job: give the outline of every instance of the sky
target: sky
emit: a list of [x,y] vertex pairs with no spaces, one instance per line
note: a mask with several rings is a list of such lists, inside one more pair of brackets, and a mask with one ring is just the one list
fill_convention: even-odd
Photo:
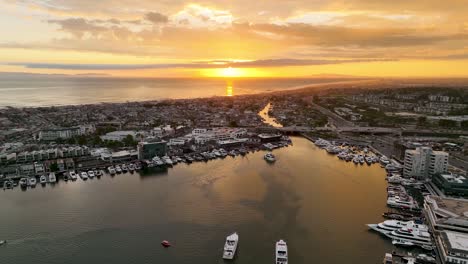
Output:
[[343,75],[389,77],[468,77],[468,0],[381,0],[236,0],[204,0],[200,1],[168,0],[0,0],[0,72],[21,72],[47,74],[97,74],[127,77],[303,77],[319,75]]

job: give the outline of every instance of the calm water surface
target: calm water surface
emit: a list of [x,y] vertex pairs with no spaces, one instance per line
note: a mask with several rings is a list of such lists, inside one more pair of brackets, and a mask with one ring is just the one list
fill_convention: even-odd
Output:
[[[288,242],[291,264],[308,263],[381,263],[384,253],[391,251],[391,243],[378,235],[367,230],[365,224],[382,221],[380,214],[386,209],[385,172],[378,165],[368,166],[358,166],[340,161],[303,138],[293,138],[294,146],[273,151],[278,161],[272,165],[265,163],[260,152],[245,156],[188,165],[182,164],[163,172],[143,176],[139,174],[121,174],[114,177],[107,175],[100,179],[72,182],[60,182],[53,187],[37,187],[24,192],[18,189],[0,192],[0,239],[8,239],[10,244],[0,247],[1,264],[35,263],[39,264],[66,263],[223,263],[221,256],[225,236],[234,231],[240,233],[240,246],[237,257],[233,263],[253,264],[274,263],[274,242],[282,237]],[[165,239],[170,240],[174,246],[167,249],[161,247],[160,242]]]
[[28,106],[46,106],[57,105],[88,104],[104,102],[120,102],[167,99],[196,98],[203,97],[250,94],[302,87],[306,85],[341,81],[345,79],[239,79],[233,80],[219,79],[157,79],[111,78],[43,77],[6,77],[0,75],[0,107],[11,106],[23,107]]

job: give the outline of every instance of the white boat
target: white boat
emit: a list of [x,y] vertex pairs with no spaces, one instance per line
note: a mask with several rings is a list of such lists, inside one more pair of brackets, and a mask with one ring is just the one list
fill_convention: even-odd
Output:
[[122,173],[122,170],[120,166],[118,165],[115,166],[115,171],[118,173]]
[[28,180],[28,185],[32,187],[35,187],[37,183],[37,181],[35,177],[30,177]]
[[167,156],[164,156],[160,159],[167,165],[172,166],[173,164],[172,160]]
[[140,163],[136,163],[135,166],[135,170],[141,170],[141,164]]
[[387,220],[383,222],[378,224],[368,224],[367,226],[371,229],[385,235],[393,231],[395,231],[402,228],[412,228],[421,230],[426,231],[429,229],[426,225],[418,224],[413,221],[407,221],[391,220]]
[[108,172],[112,175],[114,175],[116,172],[114,167],[113,166],[109,166],[108,168]]
[[49,183],[56,183],[57,181],[56,176],[54,172],[50,172],[52,173],[49,173]]
[[414,228],[405,227],[400,229],[399,229],[386,234],[390,239],[396,240],[413,243],[413,245],[424,246],[432,246],[432,241],[430,233],[426,230],[422,230]]
[[72,181],[73,179],[73,181],[77,180],[77,176],[75,172],[74,171],[70,171],[69,174],[69,175]]
[[283,240],[278,240],[280,241],[276,242],[275,255],[275,263],[278,264],[287,264],[288,262],[288,251],[286,242]]
[[94,173],[96,177],[101,177],[102,175],[102,171],[98,169],[99,170],[94,170]]
[[219,148],[219,152],[221,156],[221,157],[225,157],[229,154],[222,148],[220,150]]
[[265,154],[264,157],[264,158],[266,161],[271,163],[276,161],[276,159],[274,155],[270,152],[269,152]]
[[121,168],[123,172],[127,172],[128,170],[128,168],[126,164],[122,164]]
[[19,182],[20,187],[25,188],[28,186],[28,179],[26,178],[21,178]]
[[45,175],[41,175],[39,180],[40,184],[45,185],[47,183],[47,179]]
[[227,236],[226,241],[224,247],[223,255],[223,259],[233,259],[236,253],[237,245],[238,245],[239,237],[237,233],[230,234],[232,235]]
[[0,246],[1,246],[7,243],[7,241],[5,240],[0,240]]
[[95,176],[95,175],[94,171],[91,170],[87,172],[89,178],[94,178]]
[[81,172],[80,176],[82,180],[87,180],[88,178],[88,174],[85,172]]
[[392,197],[388,197],[387,201],[387,205],[391,207],[409,209],[415,209],[419,208],[419,207],[416,201],[410,196],[405,195],[403,196],[395,195],[397,196]]
[[134,164],[130,163],[128,167],[129,171],[132,172],[135,170]]
[[411,242],[404,240],[398,239],[394,239],[396,240],[392,240],[392,244],[396,246],[399,246],[410,247],[415,245]]

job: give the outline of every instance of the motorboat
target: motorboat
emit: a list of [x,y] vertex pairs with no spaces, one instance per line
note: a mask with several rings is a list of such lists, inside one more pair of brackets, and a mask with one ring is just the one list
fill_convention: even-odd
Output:
[[220,151],[219,152],[221,156],[222,157],[226,157],[228,154],[228,152],[222,148],[218,150]]
[[135,170],[138,170],[136,171],[141,170],[141,165],[139,162],[135,164]]
[[26,178],[21,178],[19,182],[20,187],[25,188],[27,188],[28,184],[28,179]]
[[227,236],[226,241],[224,247],[223,255],[223,259],[233,259],[236,253],[239,237],[237,233],[230,234],[232,235]]
[[134,164],[130,163],[128,166],[128,168],[130,172],[134,172],[135,168],[134,169]]
[[74,181],[77,180],[77,176],[75,172],[74,171],[70,171],[69,173],[70,179]]
[[109,173],[112,175],[114,175],[116,172],[115,168],[112,166],[110,166],[107,168]]
[[102,171],[98,169],[99,170],[94,170],[94,173],[96,177],[101,177],[102,175]]
[[122,164],[121,168],[123,172],[128,172],[128,168],[126,164]]
[[172,160],[168,157],[170,156],[164,156],[161,158],[164,163],[169,166],[172,166],[173,164]]
[[56,183],[57,181],[56,176],[54,172],[50,172],[52,173],[49,173],[49,183]]
[[87,173],[89,178],[94,178],[95,176],[95,174],[93,170],[89,170]]
[[164,239],[161,243],[162,246],[167,248],[168,247],[172,246],[171,245],[171,243],[169,241],[165,240]]
[[411,196],[405,195],[399,196],[401,195],[396,195],[392,197],[388,197],[387,201],[387,205],[391,207],[408,209],[412,210],[414,209],[418,209],[419,207],[417,203]]
[[62,177],[64,181],[68,181],[70,178],[69,173],[64,173]]
[[120,166],[118,165],[115,166],[115,171],[118,173],[122,173],[122,170]]
[[275,255],[275,263],[278,264],[287,264],[288,262],[288,251],[286,242],[283,240],[278,240],[280,241],[276,242]]
[[32,187],[35,187],[37,183],[37,179],[34,177],[30,177],[28,180],[28,185]]
[[8,180],[4,181],[3,185],[3,189],[12,189],[14,186],[14,182],[11,180]]
[[41,185],[45,185],[47,183],[47,179],[45,175],[44,175],[40,176],[40,177],[39,181]]
[[5,240],[0,240],[0,246],[7,244],[7,241]]
[[276,161],[276,159],[274,155],[270,152],[269,152],[265,154],[264,157],[264,158],[266,161],[271,163]]
[[87,180],[88,178],[88,174],[85,172],[81,172],[80,176],[82,180]]

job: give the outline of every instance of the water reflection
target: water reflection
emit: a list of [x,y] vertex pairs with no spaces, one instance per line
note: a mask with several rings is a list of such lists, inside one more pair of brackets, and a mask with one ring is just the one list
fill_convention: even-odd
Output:
[[230,97],[233,96],[233,81],[231,80],[227,80],[226,91],[226,96]]
[[258,114],[262,119],[264,123],[265,123],[274,127],[283,127],[275,118],[270,116],[269,113],[271,109],[272,106],[271,103],[268,103],[265,107],[265,108],[261,110]]

